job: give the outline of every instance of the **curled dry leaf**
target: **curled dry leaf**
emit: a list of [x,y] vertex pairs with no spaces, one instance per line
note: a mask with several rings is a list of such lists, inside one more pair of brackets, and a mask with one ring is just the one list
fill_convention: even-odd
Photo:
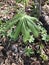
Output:
[[5,47],[1,46],[0,46],[0,51]]

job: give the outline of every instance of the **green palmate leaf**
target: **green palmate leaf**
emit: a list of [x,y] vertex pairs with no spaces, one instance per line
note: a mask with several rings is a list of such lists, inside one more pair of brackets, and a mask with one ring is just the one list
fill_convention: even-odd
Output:
[[28,5],[29,0],[21,0],[27,5]]
[[3,29],[6,31],[9,30],[13,25],[14,27],[14,23],[15,25],[21,17],[21,15],[19,14],[15,16],[12,20],[8,21],[6,21],[6,25],[4,26],[7,28]]
[[44,49],[44,45],[42,44],[40,44],[40,55],[43,60],[46,61],[48,60],[48,57],[45,53],[43,49]]
[[27,21],[28,25],[32,32],[35,38],[39,37],[39,31],[35,28],[36,27],[29,22],[31,21]]
[[41,55],[40,55],[43,60],[46,61],[48,60],[48,57],[43,50],[42,48],[41,51]]
[[[7,31],[10,29],[14,26],[14,24],[16,24],[16,26],[17,27],[16,30],[11,32],[9,36],[14,39],[18,38],[20,32],[22,31],[22,34],[23,34],[23,40],[24,42],[27,42],[27,41],[31,40],[31,42],[33,37],[31,37],[30,32],[33,32],[34,29],[34,32],[37,32],[35,31],[36,30],[36,25],[32,21],[31,19],[32,17],[29,16],[25,14],[18,13],[13,19],[9,21],[6,21],[6,24],[3,26],[3,28],[1,27],[0,31],[6,32]],[[30,28],[28,27],[28,23],[31,23],[29,24],[30,25]],[[36,18],[33,18],[34,21]],[[22,26],[21,26],[21,23],[22,23]],[[27,23],[27,21],[29,22]],[[20,31],[20,29],[22,30]],[[17,24],[16,23],[17,23]],[[20,23],[20,24],[19,23]],[[31,25],[30,24],[31,24]],[[21,27],[20,26],[21,26]],[[32,27],[32,28],[31,28]],[[22,31],[23,30],[23,31]],[[33,34],[34,35],[34,34]]]
[[25,42],[29,41],[30,43],[34,41],[33,35],[32,37],[30,34],[31,30],[28,28],[27,23],[25,17],[23,20],[22,30],[23,38],[24,43]]
[[5,24],[4,25],[4,26],[1,27],[0,32],[5,32],[12,28],[14,25],[15,24],[16,24],[21,17],[21,14],[18,14],[14,16],[13,19],[12,19],[8,21],[7,20]]
[[34,54],[34,50],[33,52],[32,48],[26,47],[25,49],[25,53],[29,58],[30,56],[30,55]]
[[29,1],[30,0],[16,0],[16,3],[19,2],[17,3],[21,2],[25,3],[27,5]]
[[24,17],[35,22],[35,23],[39,22],[40,23],[38,19],[34,17],[32,17],[28,15],[24,14],[26,15]]
[[46,41],[49,41],[49,35],[46,36]]
[[18,22],[17,26],[16,27],[15,33],[12,35],[11,36],[12,39],[17,40],[21,30],[22,22]]
[[48,56],[46,54],[42,54],[40,55],[43,60],[46,61],[48,60]]
[[34,39],[33,35],[31,35],[29,41],[29,43],[34,42],[35,39]]
[[46,41],[47,35],[47,30],[46,32],[45,28],[41,27],[43,26],[38,25],[38,29],[40,29],[40,34],[42,38],[42,40]]
[[40,49],[44,49],[44,45],[42,44],[40,44]]
[[36,24],[38,22],[36,18],[32,17],[32,19],[28,19],[28,22],[29,20],[31,24],[34,25],[35,29],[36,28],[39,32],[40,30]]
[[[7,34],[9,34],[10,37],[13,38],[14,40],[16,40],[20,34],[20,31],[22,34],[23,35],[23,40],[25,42],[29,41],[30,43],[34,41],[34,38],[38,38],[40,34],[42,37],[43,40],[45,40],[48,39],[47,34],[46,32],[45,29],[41,28],[43,26],[39,25],[40,23],[38,22],[38,19],[34,17],[28,16],[28,15],[26,15],[26,13],[25,14],[19,13],[16,16],[13,17],[14,18],[8,21],[6,21],[6,23],[4,25],[0,26],[0,33],[3,33],[3,32],[6,33],[7,32]],[[13,31],[11,30],[13,26],[16,26],[16,29]],[[8,30],[11,30],[11,33],[10,34],[8,33]],[[34,33],[32,35],[30,35],[30,32]],[[39,23],[39,24],[36,23]],[[32,36],[32,35],[34,35]],[[33,37],[35,37],[33,38]],[[39,26],[38,26],[39,25]],[[8,36],[8,35],[7,35]]]
[[30,17],[30,20],[34,21],[36,24],[37,22],[40,23],[38,19],[37,18],[28,16],[28,20]]
[[23,21],[22,29],[23,39],[24,42],[27,42],[30,38],[30,34],[28,30],[27,30],[25,25]]

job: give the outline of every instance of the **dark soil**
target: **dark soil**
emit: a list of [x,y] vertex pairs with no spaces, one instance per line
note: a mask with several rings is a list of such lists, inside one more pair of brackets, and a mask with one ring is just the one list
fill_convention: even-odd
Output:
[[[39,42],[37,42],[33,44],[29,44],[27,45],[28,47],[32,47],[32,49],[33,49],[35,54],[34,54],[29,57],[25,55],[24,51],[26,46],[25,45],[26,44],[23,44],[21,39],[20,38],[17,42],[11,41],[10,41],[6,38],[6,40],[4,40],[5,38],[3,40],[5,41],[0,40],[1,41],[0,46],[0,65],[49,65],[49,58],[47,61],[43,61],[41,57],[39,56],[41,55],[36,52],[39,48],[38,45],[39,47]],[[45,44],[43,41],[44,46],[44,50],[46,55],[49,57],[49,44]],[[4,43],[4,44],[3,45],[3,43]]]

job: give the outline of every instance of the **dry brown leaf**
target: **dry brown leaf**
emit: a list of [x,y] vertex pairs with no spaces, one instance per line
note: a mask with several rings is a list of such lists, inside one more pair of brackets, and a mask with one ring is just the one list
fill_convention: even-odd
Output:
[[1,46],[0,46],[0,51],[5,47]]

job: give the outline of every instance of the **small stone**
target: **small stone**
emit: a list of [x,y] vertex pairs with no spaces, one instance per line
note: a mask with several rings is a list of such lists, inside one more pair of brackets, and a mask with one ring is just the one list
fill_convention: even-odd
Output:
[[17,51],[17,47],[18,46],[14,45],[13,44],[12,49],[16,54],[18,50]]
[[17,65],[14,63],[12,63],[12,65]]

